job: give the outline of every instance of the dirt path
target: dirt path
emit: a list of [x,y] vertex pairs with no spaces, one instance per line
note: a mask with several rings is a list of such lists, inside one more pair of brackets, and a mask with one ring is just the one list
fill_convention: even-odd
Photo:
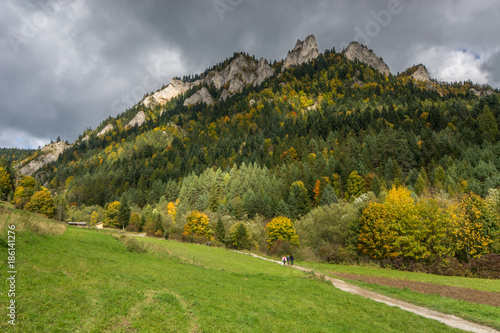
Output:
[[[427,318],[433,319],[443,323],[451,327],[471,332],[484,333],[499,332],[494,329],[486,326],[467,321],[452,315],[445,314],[409,303],[391,298],[386,296],[357,287],[344,281],[326,276],[323,277],[327,280],[331,281],[334,286],[339,289],[347,292],[365,297],[391,306],[395,306],[405,310]],[[250,255],[254,257],[282,265],[282,262],[265,258],[254,254],[235,251],[233,252]],[[293,268],[306,272],[310,272],[313,270],[294,265]],[[321,276],[321,274],[316,273],[317,276]]]
[[334,275],[340,278],[354,281],[359,280],[364,282],[398,288],[400,289],[407,288],[413,291],[425,294],[435,294],[460,300],[493,306],[500,307],[500,293],[483,291],[472,289],[442,285],[430,283],[405,280],[390,278],[370,276],[356,274],[332,272],[326,272],[329,274]]

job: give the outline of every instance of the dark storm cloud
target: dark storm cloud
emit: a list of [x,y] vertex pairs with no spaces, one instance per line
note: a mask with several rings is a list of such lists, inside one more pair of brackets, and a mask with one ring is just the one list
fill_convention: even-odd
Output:
[[356,38],[372,49],[387,62],[394,74],[414,64],[424,63],[435,78],[442,80],[468,80],[499,85],[500,46],[495,35],[500,29],[500,6],[497,1],[400,1],[395,0],[317,1],[212,0],[208,1],[62,0],[45,0],[23,1],[7,0],[0,4],[0,146],[37,147],[59,136],[72,141],[88,127],[94,128],[109,115],[115,116],[141,99],[144,93],[158,89],[172,77],[200,72],[239,51],[271,60],[282,60],[298,40],[314,33],[321,51],[335,47],[338,51]]

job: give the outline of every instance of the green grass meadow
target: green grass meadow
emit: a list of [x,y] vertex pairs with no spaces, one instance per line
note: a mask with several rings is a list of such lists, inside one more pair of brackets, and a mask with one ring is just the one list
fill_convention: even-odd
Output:
[[[297,270],[219,248],[146,238],[121,239],[106,232],[55,225],[51,222],[39,221],[30,225],[29,215],[0,207],[0,220],[2,244],[0,255],[2,259],[0,332],[402,332],[447,332],[458,331],[438,322],[420,317],[405,311],[340,291],[329,284]],[[6,226],[11,223],[19,224],[20,230],[16,236],[16,260],[18,273],[16,283],[16,326],[7,323],[8,284],[5,279],[7,274]],[[48,224],[54,227],[34,226],[39,224]]]

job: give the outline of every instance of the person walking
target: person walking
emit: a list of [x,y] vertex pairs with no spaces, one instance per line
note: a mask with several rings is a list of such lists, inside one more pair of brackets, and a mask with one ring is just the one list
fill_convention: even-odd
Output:
[[290,258],[291,265],[293,265],[294,261],[294,258],[292,253],[289,258]]
[[283,265],[286,265],[286,258],[287,257],[283,256],[282,261],[283,261]]

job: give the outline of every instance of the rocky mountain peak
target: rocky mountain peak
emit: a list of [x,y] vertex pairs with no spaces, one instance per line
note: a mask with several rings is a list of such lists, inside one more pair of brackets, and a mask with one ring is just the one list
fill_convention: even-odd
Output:
[[413,78],[418,81],[429,82],[431,81],[431,79],[427,70],[424,66],[420,64],[417,69],[411,76]]
[[297,66],[303,63],[309,62],[319,56],[318,46],[314,35],[310,35],[303,41],[297,40],[294,49],[288,53],[283,63],[282,70],[292,66]]
[[355,61],[359,61],[373,67],[382,73],[386,75],[390,75],[390,70],[386,63],[372,51],[367,49],[366,47],[357,42],[352,42],[347,48],[344,52],[344,55],[350,60]]

